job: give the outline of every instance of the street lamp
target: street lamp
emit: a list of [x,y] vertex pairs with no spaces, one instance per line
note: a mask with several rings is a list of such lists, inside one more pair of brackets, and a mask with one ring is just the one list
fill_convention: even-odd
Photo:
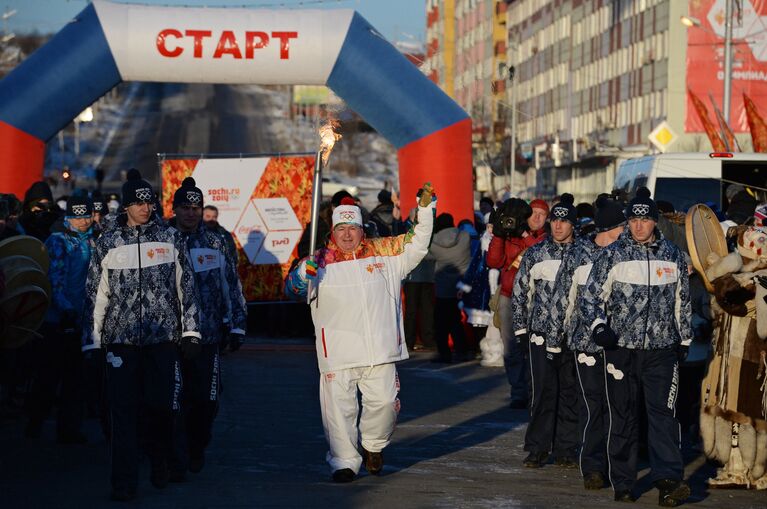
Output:
[[84,111],[79,114],[74,120],[75,132],[75,156],[79,158],[80,150],[80,122],[89,122],[93,121],[94,117],[93,110],[91,107],[87,107]]
[[[732,73],[732,34],[733,30],[732,21],[733,7],[732,0],[726,0],[725,11],[724,63],[724,79],[723,102],[723,114],[725,123],[729,125],[730,119],[731,87]],[[709,31],[701,23],[697,18],[685,16],[681,16],[680,22],[689,28],[696,27]]]

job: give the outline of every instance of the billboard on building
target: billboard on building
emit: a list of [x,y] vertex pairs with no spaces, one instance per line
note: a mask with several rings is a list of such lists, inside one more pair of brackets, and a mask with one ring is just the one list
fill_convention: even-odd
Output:
[[[735,132],[748,132],[748,126],[742,97],[744,92],[758,104],[767,100],[767,0],[742,0],[740,13],[734,8],[733,29],[732,87],[730,124]],[[689,0],[689,16],[699,21],[701,26],[690,27],[688,31],[687,63],[686,72],[687,87],[708,104],[711,95],[718,108],[722,108],[724,73],[725,0]],[[685,125],[685,132],[703,132],[704,128],[688,95]]]
[[314,155],[294,155],[292,156],[199,159],[195,158],[165,159],[161,161],[162,179],[162,205],[166,215],[171,216],[173,195],[186,177],[192,176],[203,193],[205,205],[214,205],[219,210],[218,223],[232,233],[237,247],[239,262],[238,266],[245,296],[248,301],[284,301],[284,279],[295,257],[296,247],[310,218],[313,172],[315,160]]

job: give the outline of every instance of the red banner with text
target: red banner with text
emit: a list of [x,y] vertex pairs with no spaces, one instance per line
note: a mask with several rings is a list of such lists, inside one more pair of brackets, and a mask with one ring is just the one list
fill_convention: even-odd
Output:
[[214,205],[218,210],[218,223],[233,234],[239,257],[239,273],[247,301],[284,301],[284,279],[296,255],[296,248],[310,219],[312,182],[315,159],[314,155],[268,157],[195,159],[165,159],[161,163],[163,185],[162,204],[166,216],[171,217],[173,195],[185,177],[192,176],[204,194],[204,205]]
[[[731,103],[730,125],[735,132],[748,132],[746,113],[742,98],[744,92],[758,104],[763,104],[767,99],[767,0],[742,0],[740,12],[735,8],[733,15]],[[720,110],[722,105],[725,70],[724,64],[725,0],[689,0],[689,18],[701,25],[688,28],[688,38],[686,72],[687,87],[710,107],[710,95]],[[688,93],[685,126],[685,132],[704,132],[704,127],[697,114],[691,98]]]

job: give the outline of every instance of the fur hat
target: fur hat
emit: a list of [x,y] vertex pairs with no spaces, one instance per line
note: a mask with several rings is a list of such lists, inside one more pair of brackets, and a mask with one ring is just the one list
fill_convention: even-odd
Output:
[[332,224],[333,228],[341,224],[353,224],[363,228],[363,222],[360,208],[355,204],[353,199],[349,197],[345,197],[341,201],[340,205],[336,206],[332,214]]
[[549,221],[562,220],[570,222],[573,226],[577,225],[577,211],[573,205],[574,201],[573,195],[565,192],[561,197],[559,203],[555,204],[551,209],[549,216]]
[[659,213],[657,205],[655,201],[651,199],[650,190],[646,187],[640,187],[636,192],[634,199],[630,201],[625,210],[625,215],[627,219],[636,218],[648,218],[657,222],[659,218]]
[[203,193],[196,185],[196,181],[191,177],[186,177],[182,182],[182,186],[178,188],[174,194],[173,203],[173,208],[184,205],[198,206],[203,207]]

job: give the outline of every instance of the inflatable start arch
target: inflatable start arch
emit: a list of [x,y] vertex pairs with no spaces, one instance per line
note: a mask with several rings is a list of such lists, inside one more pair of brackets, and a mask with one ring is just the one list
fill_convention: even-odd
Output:
[[86,107],[122,81],[187,82],[245,84],[326,84],[398,149],[401,195],[411,197],[425,180],[432,181],[440,199],[440,209],[450,211],[457,218],[472,218],[471,122],[466,113],[381,36],[365,19],[352,10],[272,10],[158,7],[95,0],[49,42],[33,54],[0,83],[0,191],[22,194],[33,181],[41,179],[45,144]]

